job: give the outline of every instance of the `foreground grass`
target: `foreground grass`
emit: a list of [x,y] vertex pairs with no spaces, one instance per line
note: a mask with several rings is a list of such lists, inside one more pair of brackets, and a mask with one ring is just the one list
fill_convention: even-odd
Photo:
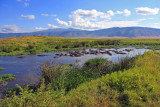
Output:
[[160,78],[160,55],[159,53],[149,52],[150,53],[145,53],[145,55],[141,57],[140,57],[135,61],[136,63],[135,67],[128,70],[121,71],[112,73],[113,74],[108,74],[104,76],[103,77],[81,85],[76,89],[74,89],[68,94],[64,97],[62,98],[62,102],[64,99],[63,107],[64,105],[71,106],[119,106],[117,107],[124,106],[143,106],[141,107],[148,106],[160,106],[160,84],[159,86]]
[[117,47],[133,46],[137,48],[143,48],[147,45],[149,49],[159,50],[160,48],[160,39],[76,39],[61,37],[56,37],[38,36],[27,36],[25,37],[16,37],[12,38],[0,39],[0,56],[18,55],[29,54],[33,54],[45,52],[61,51],[72,50],[76,50],[93,47],[94,47],[113,48],[119,46]]
[[[118,107],[129,106],[138,106],[142,107],[147,106],[155,106],[159,107],[160,105],[160,84],[159,86],[160,80],[160,54],[156,52],[148,52],[141,56],[137,56],[139,57],[134,60],[134,66],[127,68],[127,70],[123,69],[116,72],[111,72],[101,76],[100,75],[98,79],[92,79],[88,82],[86,81],[81,83],[77,86],[72,88],[66,92],[65,88],[59,88],[61,85],[55,89],[51,86],[50,85],[46,86],[47,85],[44,79],[42,79],[42,83],[40,87],[36,91],[31,89],[28,88],[30,87],[23,88],[19,87],[21,91],[19,96],[15,95],[7,98],[1,101],[1,105],[4,106],[14,107],[21,106],[61,106],[59,107],[68,106],[82,106],[86,107],[93,106],[97,107],[98,106],[114,106]],[[90,67],[96,63],[93,61],[88,61],[86,66]],[[103,60],[96,59],[100,65],[103,65],[105,61]],[[48,67],[46,71],[53,70],[52,66],[46,66]],[[64,66],[59,68],[55,67],[54,70],[61,70]],[[97,70],[103,71],[104,69],[99,70],[99,65],[98,66],[96,62],[97,68],[96,66]],[[68,66],[65,72],[70,71],[70,69]],[[50,80],[55,80],[56,77],[55,77]],[[84,75],[77,75],[77,77],[82,76]],[[77,82],[76,78],[72,78]],[[101,68],[103,67],[107,67],[105,66],[101,66]],[[83,78],[79,78],[80,81]],[[57,76],[56,72],[54,72]],[[59,79],[60,81],[60,78],[56,78]]]

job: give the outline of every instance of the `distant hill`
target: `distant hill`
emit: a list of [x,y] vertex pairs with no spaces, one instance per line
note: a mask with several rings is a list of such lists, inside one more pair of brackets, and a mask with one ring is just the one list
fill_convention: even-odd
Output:
[[72,38],[79,37],[116,37],[114,36],[119,37],[126,37],[130,38],[137,37],[160,37],[160,29],[151,28],[143,27],[125,27],[121,28],[117,27],[113,27],[115,28],[101,29],[102,30],[88,31],[83,30],[68,28],[70,29],[64,29],[60,28],[56,29],[50,29],[41,31],[26,33],[0,33],[0,38],[14,37],[25,36],[31,36],[35,35],[44,36],[48,36],[65,37],[74,37]]

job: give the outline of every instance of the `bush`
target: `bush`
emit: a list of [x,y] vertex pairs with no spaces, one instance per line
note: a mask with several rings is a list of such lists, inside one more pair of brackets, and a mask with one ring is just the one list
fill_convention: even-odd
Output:
[[106,73],[110,73],[112,70],[114,64],[113,63],[113,62],[106,59],[100,58],[97,58],[93,59],[89,59],[86,63],[85,61],[84,68],[91,69],[91,70],[99,72],[101,75],[105,75]]
[[137,56],[133,57],[126,57],[122,59],[119,60],[117,64],[116,62],[113,67],[113,71],[125,70],[124,69],[126,70],[134,67],[135,65],[135,60],[139,57]]
[[42,66],[41,70],[42,74],[42,78],[46,79],[45,80],[45,83],[48,84],[51,89],[56,90],[61,90],[63,89],[67,91],[65,92],[67,92],[72,89],[77,87],[78,85],[82,83],[90,80],[94,78],[97,78],[101,75],[99,73],[88,69],[88,70],[77,68],[71,68],[70,65],[66,64],[68,65],[63,65],[63,64],[58,65],[53,62],[45,62]]
[[106,61],[106,59],[100,58],[96,58],[94,59],[90,59],[86,62],[85,63],[84,65],[87,67],[92,67],[90,68],[95,67],[102,66]]
[[56,65],[56,63],[47,61],[46,63],[45,61],[44,65],[43,63],[41,68],[42,78],[46,79],[45,80],[45,83],[48,83],[46,84],[50,83],[58,78],[62,78],[65,74],[65,73],[70,71],[71,69],[72,68],[68,65],[63,65],[59,64],[61,65]]

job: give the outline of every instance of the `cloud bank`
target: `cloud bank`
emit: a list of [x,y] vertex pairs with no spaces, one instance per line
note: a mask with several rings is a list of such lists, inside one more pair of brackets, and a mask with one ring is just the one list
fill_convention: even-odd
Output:
[[127,9],[126,9],[122,11],[113,12],[112,10],[109,10],[105,12],[101,12],[94,9],[92,10],[87,10],[79,9],[74,11],[69,15],[69,19],[68,23],[67,21],[60,20],[58,17],[56,20],[60,27],[66,27],[70,28],[69,27],[78,29],[89,30],[94,30],[107,28],[114,27],[123,27],[134,26],[138,25],[138,21],[111,21],[112,17],[116,15],[117,14],[124,14],[122,15],[127,16],[131,15],[131,11],[130,11]]
[[[143,21],[147,20],[148,19],[123,20],[118,21],[114,19],[116,15],[118,16],[120,15],[124,17],[128,17],[131,15],[131,11],[127,9],[114,11],[113,10],[109,10],[105,12],[97,11],[96,9],[88,10],[81,9],[77,9],[77,10],[70,12],[72,13],[68,15],[69,19],[68,21],[60,19],[61,18],[56,18],[57,26],[50,23],[46,25],[48,26],[46,27],[38,27],[32,28],[31,32],[32,31],[37,31],[50,29],[61,28],[72,28],[84,30],[93,30],[104,29],[114,27],[125,27],[140,26],[140,22]],[[142,15],[157,15],[159,12],[159,8],[158,8],[139,7],[135,8],[136,13]],[[8,33],[15,33],[20,32],[20,30],[18,26],[14,25],[4,25],[0,30],[1,32]],[[34,20],[36,18],[35,15],[31,14],[32,15],[26,15],[22,14],[21,16],[22,18],[26,18],[30,20]],[[40,14],[43,16],[47,16],[45,17],[51,16],[55,17],[57,15],[53,14]],[[30,0],[18,0],[16,1],[20,2],[24,1],[27,2]],[[160,24],[158,24],[153,25],[157,27]]]
[[124,9],[123,11],[119,11],[119,10],[115,13],[118,14],[124,14],[124,16],[128,16],[131,15],[131,11],[127,10],[129,9]]
[[4,25],[0,31],[3,33],[18,33],[20,28],[16,25]]
[[155,8],[151,9],[153,8],[143,7],[138,7],[140,8],[135,8],[137,14],[144,15],[155,15],[159,13],[159,8]]

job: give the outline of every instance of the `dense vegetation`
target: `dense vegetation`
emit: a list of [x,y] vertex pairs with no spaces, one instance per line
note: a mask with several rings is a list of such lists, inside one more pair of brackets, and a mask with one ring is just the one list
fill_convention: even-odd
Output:
[[13,107],[22,106],[62,106],[60,107],[67,106],[86,106],[84,107],[93,106],[115,106],[119,107],[124,106],[160,106],[160,84],[159,86],[160,80],[160,53],[156,52],[150,51],[141,56],[136,57],[123,60],[119,63],[113,63],[107,60],[101,59],[92,59],[87,61],[82,68],[74,68],[74,66],[68,65],[56,65],[52,62],[47,62],[43,64],[41,69],[43,78],[40,87],[36,89],[32,89],[26,86],[25,88],[18,86],[21,91],[20,91],[19,95],[15,95],[8,97],[1,101],[1,106],[9,106]]
[[75,39],[60,37],[54,37],[36,36],[27,36],[27,37],[9,38],[4,39],[0,39],[0,56],[15,55],[29,54],[33,54],[45,52],[60,51],[69,50],[73,50],[86,48],[93,47],[107,47],[107,48],[111,47],[115,47],[120,46],[118,47],[128,46],[132,46],[142,48],[146,46],[148,46],[148,48],[155,49],[160,49],[160,39]]

